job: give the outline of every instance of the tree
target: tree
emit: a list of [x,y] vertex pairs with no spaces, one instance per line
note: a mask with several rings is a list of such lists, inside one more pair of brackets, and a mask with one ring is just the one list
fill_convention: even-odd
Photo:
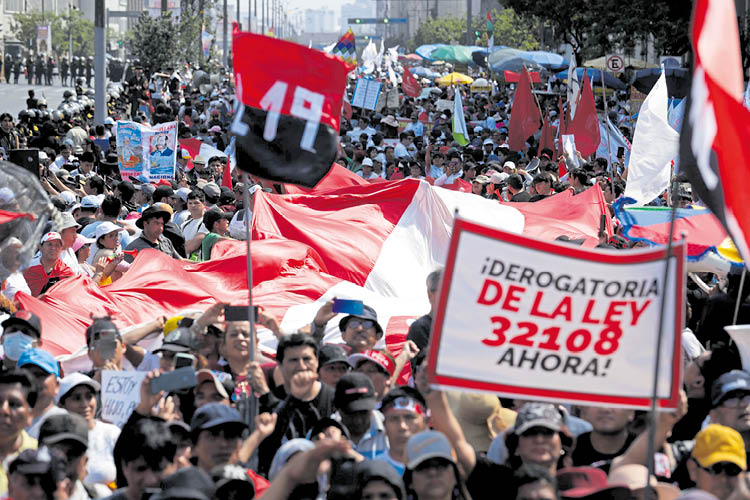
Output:
[[[504,45],[525,50],[532,50],[538,47],[538,41],[535,36],[535,21],[527,16],[519,16],[511,9],[493,10],[492,15],[494,27],[494,45]],[[422,23],[412,41],[412,46],[417,47],[424,44],[449,44],[466,41],[466,18],[456,17],[444,17],[430,19]],[[486,17],[477,16],[472,19],[472,31],[480,33],[480,43],[486,44],[488,40]],[[469,44],[473,45],[476,41],[473,34]]]
[[153,17],[144,11],[130,32],[126,43],[132,56],[144,67],[148,74],[153,73],[173,64],[178,60],[178,26],[172,17],[170,12],[162,13],[160,17]]
[[537,17],[553,27],[556,36],[561,43],[567,43],[572,46],[579,64],[587,58],[600,56],[619,48],[631,49],[638,41],[645,43],[651,39],[659,52],[680,55],[689,49],[687,34],[690,16],[690,3],[683,0],[629,0],[625,2],[617,0],[505,0],[505,4],[521,14]]
[[24,43],[25,47],[36,51],[37,26],[50,25],[52,40],[52,52],[58,56],[69,53],[69,35],[72,34],[74,55],[83,56],[93,55],[93,23],[89,20],[85,19],[81,11],[76,9],[72,9],[67,13],[59,16],[52,13],[45,13],[43,17],[41,11],[32,11],[25,13],[14,13],[12,28],[17,38]]

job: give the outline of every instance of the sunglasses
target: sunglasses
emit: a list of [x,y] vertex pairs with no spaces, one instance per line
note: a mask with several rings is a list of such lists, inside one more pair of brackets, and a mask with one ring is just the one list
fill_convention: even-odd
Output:
[[531,428],[530,428],[525,431],[520,435],[523,437],[532,437],[539,436],[550,437],[554,435],[555,431],[546,427],[536,426]]
[[738,476],[743,470],[737,465],[733,463],[729,462],[718,462],[709,467],[702,467],[694,458],[694,461],[700,469],[713,475],[719,475],[724,474],[728,476],[733,477]]
[[347,328],[351,327],[352,328],[357,328],[361,326],[365,329],[374,328],[375,322],[371,320],[352,319],[347,322]]
[[743,396],[736,396],[729,398],[725,399],[720,405],[726,408],[744,408],[750,405],[750,394],[747,394]]
[[436,457],[424,461],[415,467],[415,471],[420,472],[430,469],[443,469],[448,468],[452,463],[444,458]]

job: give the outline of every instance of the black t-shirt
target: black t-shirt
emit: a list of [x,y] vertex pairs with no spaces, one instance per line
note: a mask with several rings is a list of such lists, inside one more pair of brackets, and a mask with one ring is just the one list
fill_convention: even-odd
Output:
[[635,439],[635,435],[629,433],[622,448],[613,454],[603,453],[595,450],[591,442],[591,432],[585,432],[577,437],[575,447],[572,454],[573,466],[593,466],[601,469],[608,473],[611,463],[614,458],[623,454]]
[[427,314],[415,320],[410,327],[407,336],[407,340],[413,341],[419,348],[421,350],[425,348],[429,345],[430,333],[432,318],[430,314]]
[[476,454],[476,464],[466,481],[466,486],[469,493],[473,500],[505,498],[515,498],[513,471],[510,467],[497,464],[484,456]]
[[517,193],[510,198],[511,203],[512,202],[529,202],[531,198],[531,195],[526,191],[522,191],[518,193]]

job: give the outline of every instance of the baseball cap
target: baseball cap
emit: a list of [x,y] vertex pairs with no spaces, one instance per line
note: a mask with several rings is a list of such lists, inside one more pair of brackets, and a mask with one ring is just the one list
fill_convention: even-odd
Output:
[[377,402],[373,384],[369,377],[361,373],[354,372],[345,374],[341,378],[336,385],[334,399],[334,406],[341,411],[347,413],[373,410],[377,407]]
[[115,324],[108,318],[104,317],[100,318],[95,318],[90,326],[86,329],[86,337],[87,345],[91,346],[98,338],[103,333],[111,332],[115,334],[115,337],[119,338],[120,334]]
[[451,445],[446,437],[440,432],[431,430],[427,430],[416,434],[411,437],[407,444],[407,468],[413,470],[423,462],[432,458],[442,458],[452,463],[455,463],[453,457]]
[[506,181],[509,176],[507,173],[497,173],[497,172],[492,174],[490,178],[490,182],[494,184],[500,184]]
[[104,123],[106,125],[115,125],[115,121],[111,116],[110,118],[109,116],[105,118]]
[[180,315],[171,317],[165,321],[164,326],[162,330],[164,335],[165,336],[172,332],[180,326],[180,322],[184,319],[184,316],[178,316]]
[[484,185],[490,182],[490,178],[485,175],[479,175],[474,178],[472,182],[475,182]]
[[62,458],[50,452],[49,448],[45,446],[38,449],[28,449],[21,452],[9,465],[7,474],[10,475],[16,472],[26,475],[36,475],[53,474],[55,480],[61,479],[65,475],[66,464]]
[[210,370],[206,369],[202,369],[196,373],[197,379],[197,387],[204,383],[204,382],[211,381],[215,387],[218,393],[225,399],[230,399],[230,395],[228,393],[225,387],[214,373]]
[[561,497],[564,498],[597,498],[628,499],[630,496],[630,491],[625,485],[608,484],[606,475],[603,470],[593,467],[583,466],[560,469],[556,476]]
[[383,414],[392,407],[398,409],[409,410],[422,415],[426,415],[426,403],[423,396],[414,388],[406,386],[400,386],[390,390],[383,398],[380,409]]
[[112,222],[108,221],[104,221],[97,225],[95,232],[95,237],[97,240],[101,237],[113,232],[120,232],[126,230],[122,227],[117,225]]
[[74,441],[88,448],[88,439],[89,429],[86,420],[80,415],[67,412],[48,416],[43,422],[39,430],[38,441],[45,445],[51,445],[65,441]]
[[710,467],[715,464],[721,462],[730,462],[740,467],[743,471],[747,468],[745,448],[743,439],[739,432],[729,427],[717,424],[710,424],[696,435],[694,447],[692,451],[692,456],[698,463],[701,467]]
[[186,188],[185,187],[178,189],[175,193],[183,202],[187,202],[187,197],[191,190],[190,188]]
[[203,500],[210,500],[214,497],[216,488],[212,479],[204,470],[197,467],[192,466],[180,469],[176,472],[162,480],[161,487],[161,491],[154,496],[155,500],[178,499]]
[[185,149],[181,149],[181,158],[184,159],[191,159],[192,157],[189,152],[189,151]]
[[202,189],[204,193],[208,196],[213,197],[218,197],[221,195],[221,191],[219,187],[214,183],[208,183],[204,185]]
[[41,322],[39,317],[30,311],[24,310],[18,310],[0,324],[4,330],[9,330],[9,327],[15,325],[21,325],[29,327],[37,333],[37,337],[41,337]]
[[98,197],[93,195],[87,195],[82,198],[81,203],[82,208],[94,209],[98,209],[101,205],[100,201]]
[[77,228],[81,226],[76,221],[72,214],[67,212],[64,212],[60,214],[62,221],[59,230],[61,232],[66,229],[73,227]]
[[559,432],[562,428],[564,424],[561,413],[553,404],[545,403],[530,402],[523,405],[523,407],[518,411],[513,431],[517,435],[521,435],[527,430],[533,427],[544,427]]
[[174,196],[174,190],[169,186],[163,185],[159,185],[155,190],[152,196],[156,198],[162,197],[161,198]]
[[80,372],[74,372],[61,379],[58,393],[55,397],[55,402],[58,403],[66,397],[64,396],[80,385],[85,385],[91,388],[95,392],[99,392],[101,388],[100,384],[88,376]]
[[494,143],[491,138],[490,140],[489,138],[487,139],[485,139],[482,144],[485,145],[494,145]]
[[404,482],[400,474],[396,471],[394,467],[384,460],[366,460],[355,464],[354,471],[356,479],[356,484],[365,485],[374,480],[381,480],[389,484],[396,494],[396,498],[399,500],[406,498]]
[[28,365],[34,365],[40,368],[49,374],[54,374],[57,378],[60,375],[58,363],[50,353],[39,348],[33,348],[23,352],[17,362],[17,366],[21,368]]
[[85,245],[90,244],[96,241],[95,239],[85,237],[81,234],[77,234],[74,242],[72,246],[72,251],[76,252],[81,249]]
[[730,393],[741,392],[750,393],[750,374],[742,370],[732,370],[723,374],[712,384],[711,393],[711,399],[712,407],[718,407],[727,397]]
[[517,168],[516,167],[515,163],[512,161],[507,161],[503,163],[503,168],[507,167],[513,169]]
[[251,500],[255,495],[255,487],[244,468],[235,464],[227,464],[215,467],[211,471],[211,476],[216,488],[216,493],[214,498],[242,498],[247,500]]
[[243,420],[238,410],[221,403],[209,403],[196,410],[191,420],[191,432],[195,438],[199,432],[208,429],[219,426],[230,425],[244,429],[248,427]]
[[382,334],[383,332],[382,328],[377,321],[377,314],[375,310],[371,307],[367,305],[363,305],[363,310],[362,314],[356,315],[349,315],[341,319],[339,323],[339,328],[341,332],[345,331],[348,321],[352,318],[368,319],[374,321],[374,326],[378,334]]
[[356,368],[363,362],[368,361],[373,362],[384,371],[387,375],[392,376],[396,370],[395,362],[381,351],[375,350],[367,350],[363,352],[350,355],[348,359],[349,359],[350,364]]
[[152,184],[148,183],[140,185],[140,190],[147,194],[150,198],[151,197],[156,189],[156,186]]
[[189,328],[182,327],[178,327],[165,336],[161,346],[153,351],[155,353],[163,352],[164,351],[185,353],[191,350],[193,343],[193,336]]
[[332,344],[325,344],[320,347],[318,355],[319,367],[338,362],[342,362],[351,365],[350,361],[347,357],[346,352],[340,345]]
[[77,198],[75,194],[73,192],[69,191],[64,191],[60,193],[60,196],[64,201],[67,206],[71,206],[77,202]]
[[373,164],[372,159],[368,158],[364,158],[362,162],[362,166],[373,166]]
[[330,427],[334,427],[338,428],[341,432],[347,439],[351,439],[350,433],[345,425],[341,422],[330,417],[324,417],[319,419],[311,429],[306,439],[311,439],[319,434],[323,432]]
[[48,241],[50,241],[57,240],[62,241],[61,235],[57,232],[49,232],[42,236],[41,242],[42,244]]

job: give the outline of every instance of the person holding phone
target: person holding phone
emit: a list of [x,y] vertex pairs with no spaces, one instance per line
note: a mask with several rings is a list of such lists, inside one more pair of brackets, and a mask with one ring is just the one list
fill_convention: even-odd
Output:
[[384,332],[377,318],[377,313],[372,307],[365,305],[360,301],[347,301],[346,306],[354,306],[353,302],[358,302],[360,306],[359,310],[350,309],[346,311],[334,308],[335,302],[341,299],[337,299],[327,302],[320,308],[312,323],[312,335],[318,342],[322,342],[327,323],[340,313],[352,311],[339,321],[339,329],[350,354],[362,353],[372,349],[383,336]]

